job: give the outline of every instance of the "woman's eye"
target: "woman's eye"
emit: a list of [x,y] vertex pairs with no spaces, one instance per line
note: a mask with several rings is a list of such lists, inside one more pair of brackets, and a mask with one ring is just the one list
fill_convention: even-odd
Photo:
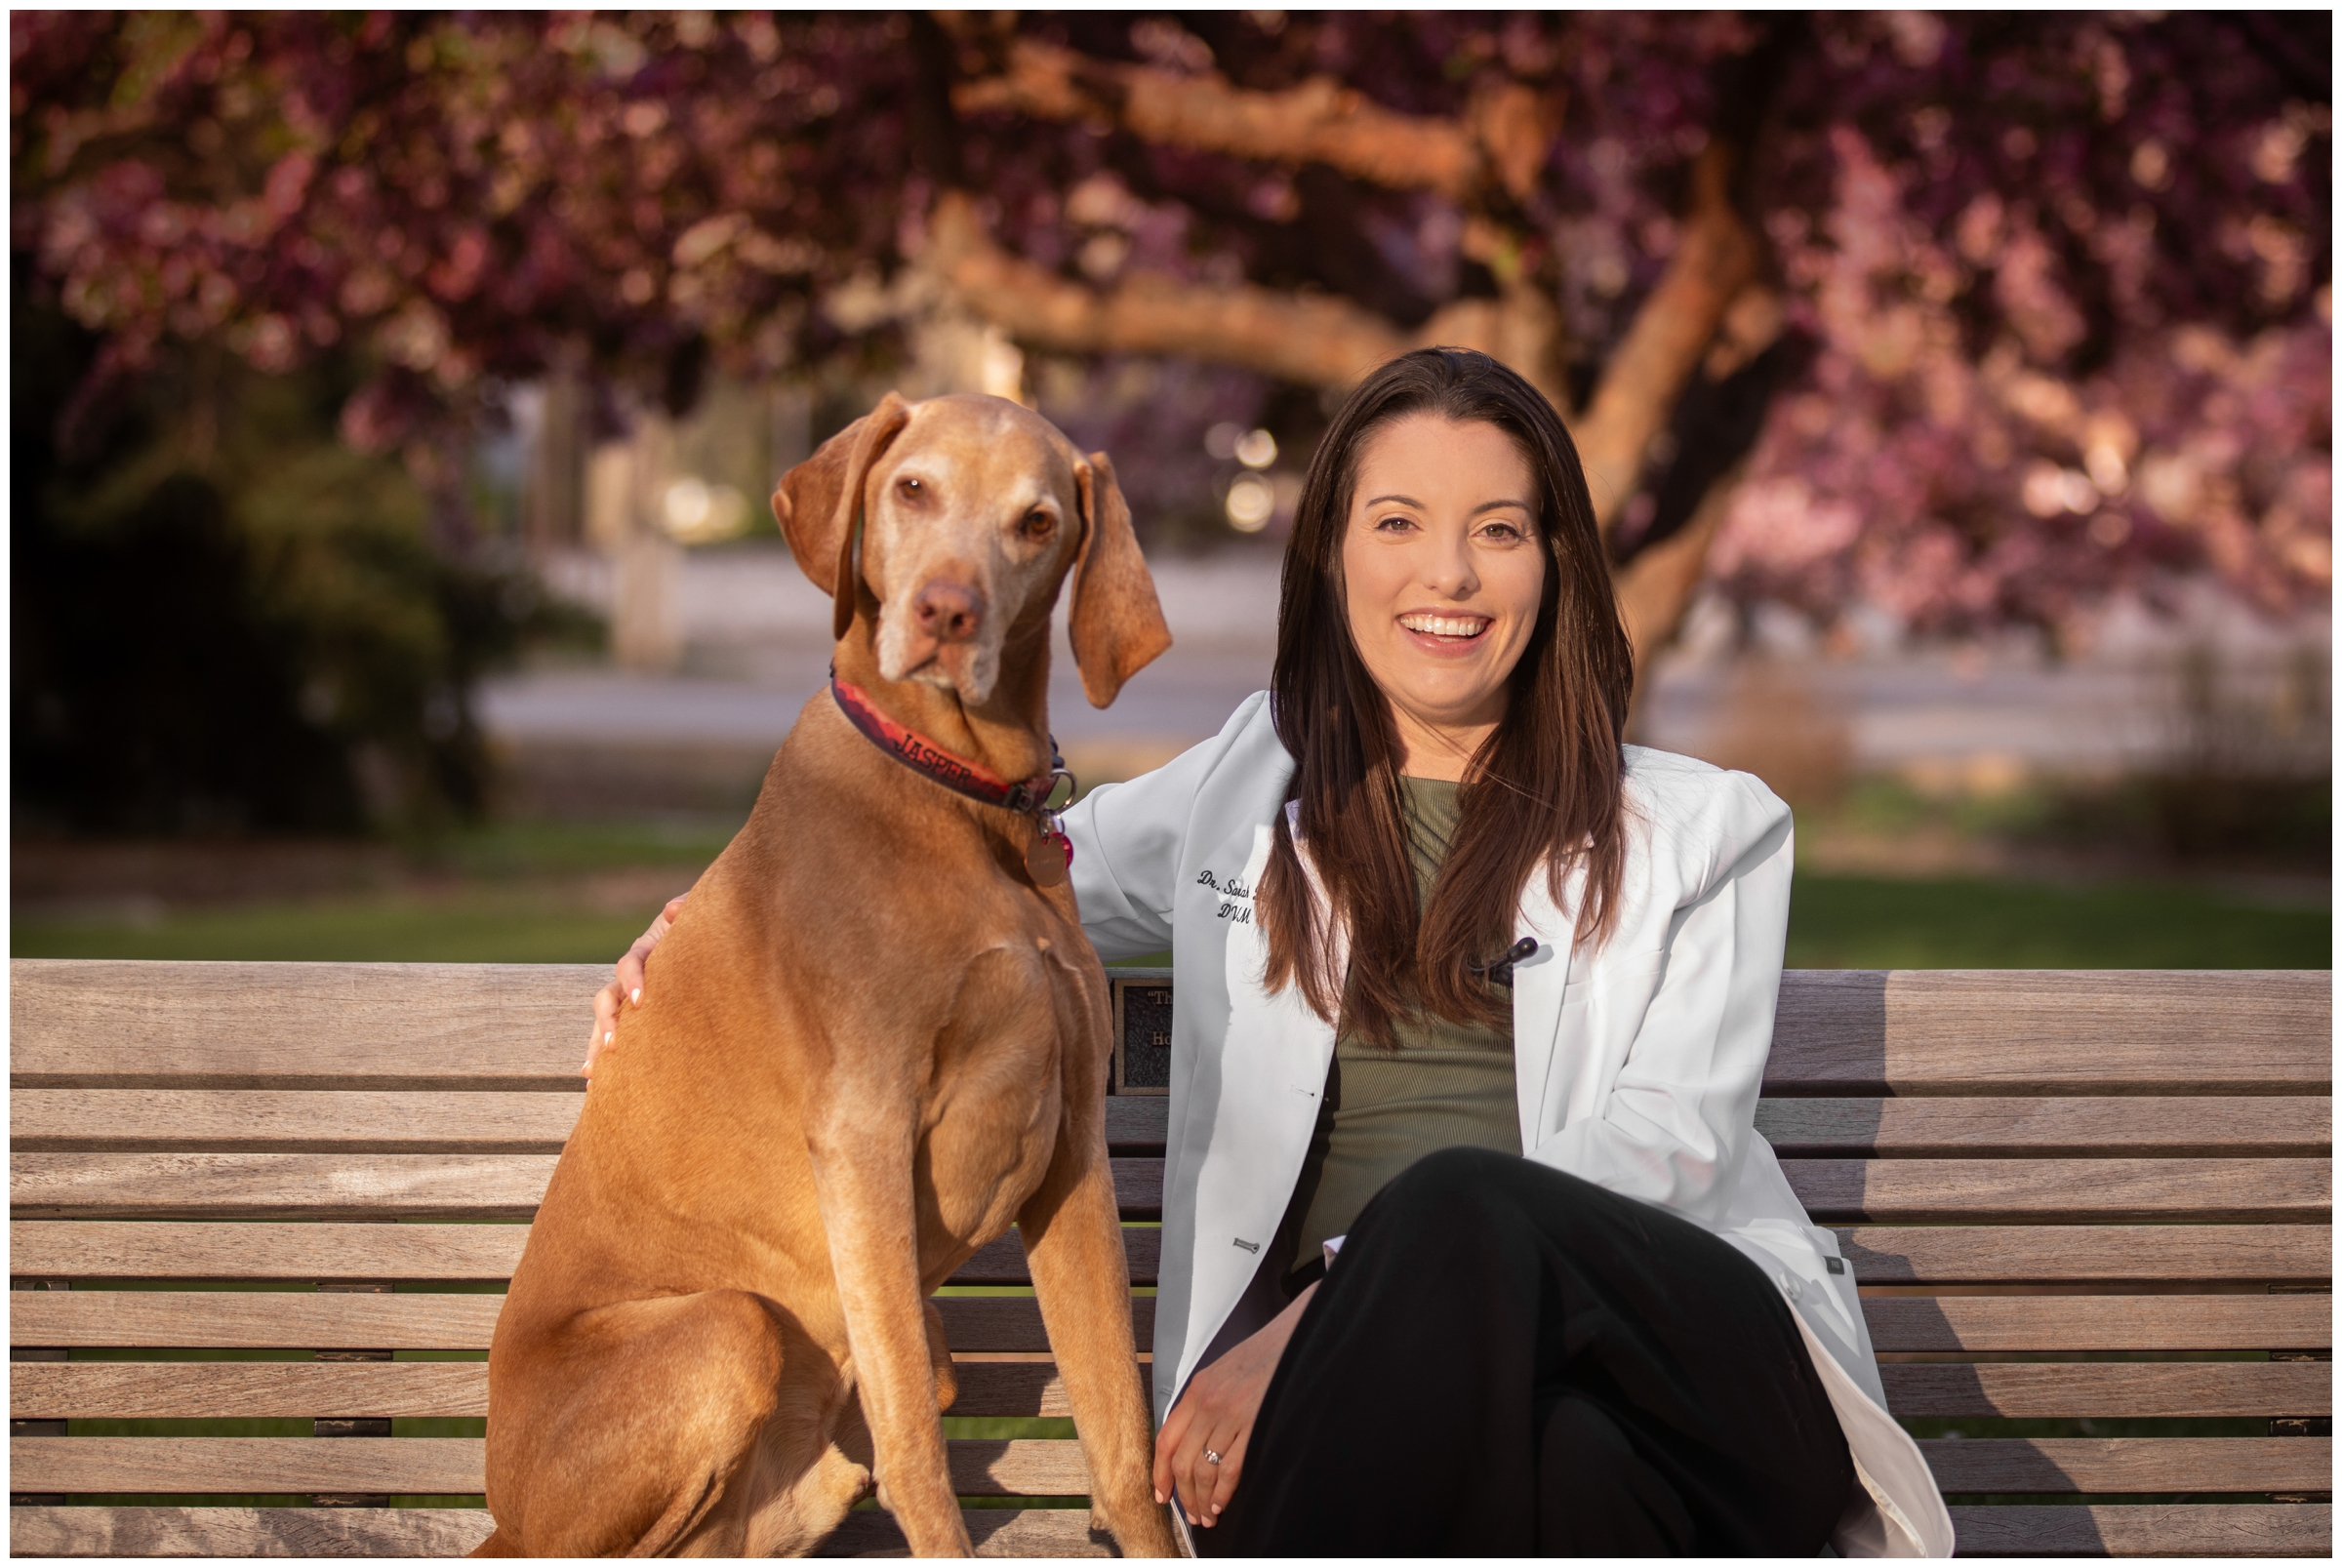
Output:
[[1513,543],[1524,537],[1518,526],[1511,523],[1503,522],[1496,522],[1488,525],[1482,532],[1488,537],[1501,543]]
[[1376,530],[1381,531],[1400,532],[1414,527],[1413,520],[1403,515],[1393,514],[1380,519],[1373,525]]

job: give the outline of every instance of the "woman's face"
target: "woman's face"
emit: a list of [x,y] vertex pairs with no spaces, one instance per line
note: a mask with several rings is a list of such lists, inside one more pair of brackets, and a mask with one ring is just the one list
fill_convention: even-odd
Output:
[[1384,425],[1363,443],[1342,546],[1350,628],[1365,667],[1392,705],[1407,752],[1405,770],[1429,777],[1458,777],[1464,759],[1504,715],[1507,685],[1536,623],[1547,562],[1534,526],[1536,488],[1529,462],[1512,437],[1492,424],[1416,414]]

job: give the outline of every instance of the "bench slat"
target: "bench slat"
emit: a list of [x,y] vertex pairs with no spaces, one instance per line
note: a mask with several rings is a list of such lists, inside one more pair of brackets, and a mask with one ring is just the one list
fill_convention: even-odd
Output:
[[12,1088],[141,1088],[575,1089],[592,993],[608,980],[603,966],[187,962],[12,959]]
[[402,1152],[559,1153],[585,1105],[583,1079],[577,1093],[532,1092],[258,1091],[60,1089],[15,1091],[10,1100],[11,1147],[18,1151]]
[[[24,1088],[575,1088],[579,1030],[606,970],[594,965],[368,965],[12,959],[12,1085]],[[2317,1094],[2330,1091],[2330,974],[2308,971],[1789,971],[1783,978],[1768,1082],[1773,1093],[1923,1093],[2003,1091]]]
[[[957,1396],[949,1413],[951,1417],[985,1417],[999,1416],[1070,1418],[1073,1412],[1053,1361],[960,1361],[956,1363]],[[1151,1364],[1143,1360],[1138,1368],[1142,1387],[1151,1391]]]
[[473,1225],[349,1223],[219,1223],[34,1221],[10,1226],[10,1266],[19,1275],[74,1279],[239,1279],[315,1281],[507,1280],[518,1263],[530,1229],[526,1224]]
[[[32,1221],[10,1226],[11,1266],[21,1276],[73,1279],[194,1279],[432,1281],[506,1279],[518,1264],[530,1228],[524,1224],[492,1225],[110,1222]],[[1021,1242],[1013,1231],[983,1248],[952,1276],[952,1283],[966,1285],[1022,1285],[1030,1282]],[[1159,1227],[1134,1225],[1122,1232],[1133,1282],[1153,1284],[1159,1256]]]
[[[509,1220],[532,1218],[557,1161],[556,1155],[497,1154],[83,1153],[25,1153],[10,1160],[11,1204],[16,1216],[30,1218],[248,1218],[382,1219],[404,1218]],[[1160,1214],[1161,1159],[1117,1158],[1112,1161],[1119,1203],[1126,1218],[1152,1218]]]
[[[452,1438],[12,1438],[12,1489],[64,1493],[364,1492],[401,1494],[478,1494],[484,1490],[484,1441]],[[2201,1493],[2322,1490],[2330,1484],[2331,1441],[2323,1438],[2209,1438],[2026,1439],[1925,1439],[1920,1446],[1946,1493]],[[1091,1481],[1077,1441],[1060,1439],[958,1440],[949,1443],[952,1482],[961,1495],[1084,1496]]]
[[[10,1414],[19,1419],[206,1419],[227,1417],[483,1417],[487,1411],[486,1364],[472,1363],[20,1363],[11,1367]],[[2331,1413],[2331,1364],[2322,1362],[2223,1362],[2137,1364],[1889,1364],[1881,1368],[1890,1410],[1899,1416],[2045,1418],[2318,1417]],[[960,1361],[953,1416],[1065,1417],[1071,1413],[1053,1362]]]
[[2331,975],[2321,971],[1790,971],[1783,978],[1764,1090],[1769,1094],[2115,1093],[2120,1094],[2325,1094],[2331,1089]]
[[[503,1296],[427,1293],[373,1294],[75,1291],[11,1293],[10,1344],[28,1347],[79,1347],[381,1348],[483,1350],[489,1348]],[[941,1297],[934,1299],[952,1348],[967,1352],[1042,1351],[1049,1348],[1036,1302],[1031,1297]],[[1134,1332],[1141,1347],[1151,1343],[1154,1297],[1133,1298]]]
[[[24,1276],[77,1279],[483,1280],[508,1278],[526,1241],[526,1225],[211,1223],[30,1221],[10,1227],[12,1267]],[[2324,1226],[1838,1226],[1837,1235],[1858,1278],[1866,1284],[2153,1280],[2190,1282],[2241,1280],[2315,1281],[2331,1277],[2331,1227]],[[1021,1246],[1013,1233],[986,1246],[952,1277],[960,1285],[1021,1285],[1029,1282]],[[1134,1283],[1152,1284],[1156,1276],[1161,1231],[1152,1226],[1130,1226],[1122,1232]]]
[[[20,1152],[85,1151],[558,1153],[583,1106],[583,1094],[486,1092],[120,1090],[20,1090],[11,1099],[11,1144]],[[2188,1157],[2319,1155],[2330,1149],[2332,1103],[2327,1097],[1994,1097],[1772,1099],[1756,1106],[1756,1128],[1786,1157],[1823,1157],[1878,1153],[1900,1157],[2077,1156]],[[1160,1153],[1168,1100],[1126,1096],[1107,1101],[1110,1142],[1122,1153]]]
[[[489,1533],[490,1519],[482,1509],[64,1508],[12,1508],[12,1553],[20,1556],[205,1555],[231,1556],[455,1556],[466,1552]],[[2331,1549],[2331,1505],[2246,1507],[2226,1505],[2015,1506],[1953,1508],[1961,1555],[2323,1556]],[[975,1509],[963,1514],[980,1556],[1105,1556],[1108,1549],[1088,1537],[1089,1515],[1085,1509]],[[903,1550],[901,1532],[882,1509],[859,1509],[815,1554],[829,1557]]]
[[1900,1157],[2149,1157],[2322,1156],[2331,1150],[2332,1100],[2319,1097],[2095,1097],[2089,1098],[1939,1097],[1761,1100],[1755,1110],[1756,1128],[1783,1157],[1829,1157],[1877,1153]]
[[[399,1295],[70,1291],[12,1294],[10,1341],[16,1346],[486,1349],[503,1301],[502,1296],[412,1293]],[[1881,1352],[2312,1349],[2330,1346],[2330,1298],[2305,1295],[2200,1295],[2114,1297],[1868,1297],[1863,1304],[1875,1346]],[[953,1349],[971,1352],[1043,1351],[1049,1347],[1035,1301],[1029,1297],[940,1297],[935,1300]],[[1151,1343],[1154,1297],[1133,1298],[1136,1343]]]
[[[1010,1233],[982,1247],[950,1278],[954,1285],[1030,1285],[1030,1271],[1019,1233],[1013,1227]],[[1132,1284],[1144,1286],[1156,1283],[1161,1233],[1159,1226],[1125,1226],[1121,1233]]]
[[2330,1346],[2331,1299],[2323,1296],[2169,1295],[2119,1297],[1866,1297],[1862,1301],[1875,1348],[1882,1352],[1951,1352],[1989,1353],[2117,1350],[2318,1349]]
[[462,1438],[133,1437],[12,1437],[11,1490],[53,1493],[147,1494],[241,1494],[326,1493],[459,1495],[484,1493],[484,1440]]
[[[1964,1506],[1952,1508],[1959,1555],[2101,1555],[2321,1556],[2329,1553],[2331,1506],[2241,1507],[2227,1505],[2036,1506],[2016,1505],[1987,1508]],[[1088,1539],[1086,1511],[1037,1508],[1014,1514],[1006,1510],[971,1510],[966,1513],[979,1555],[1105,1556],[1108,1548]],[[860,1509],[813,1554],[825,1557],[905,1552],[907,1545],[890,1514]],[[1022,1537],[1025,1526],[997,1524],[1002,1519],[1037,1521],[1041,1530]],[[981,1533],[984,1522],[995,1525],[989,1541]],[[1012,1536],[1031,1544],[1009,1546]]]
[[2023,1221],[2049,1224],[2186,1219],[2201,1223],[2249,1223],[2320,1219],[2331,1213],[2331,1166],[2325,1159],[2265,1159],[2083,1160],[1987,1159],[1781,1160],[1792,1186],[1817,1224],[1865,1220],[1880,1223],[1985,1223]]
[[[1091,1511],[1081,1508],[1036,1508],[1032,1509],[968,1509],[962,1514],[978,1556],[1012,1557],[1105,1557],[1112,1555],[1105,1537],[1091,1538]],[[846,1521],[810,1554],[819,1558],[908,1554],[908,1544],[894,1518],[881,1508],[850,1512]]]
[[375,1155],[173,1153],[51,1153],[16,1155],[10,1169],[12,1210],[19,1216],[66,1218],[192,1217],[359,1219],[363,1218],[528,1219],[536,1210],[558,1157],[550,1155]]
[[[384,1363],[120,1363],[116,1362],[19,1363],[10,1367],[10,1412],[15,1419],[129,1419],[485,1417],[488,1406],[487,1366],[482,1361]],[[1070,1409],[1053,1362],[978,1362],[958,1365],[958,1395],[950,1412],[956,1416],[1070,1416]]]
[[494,1522],[484,1508],[313,1508],[18,1507],[10,1508],[13,1556],[451,1557],[465,1555],[489,1536]]
[[[1036,1299],[1030,1297],[933,1297],[943,1322],[947,1342],[955,1352],[1036,1352],[1050,1350]],[[1143,1354],[1151,1347],[1156,1298],[1151,1296],[1132,1297],[1134,1344]]]
[[[11,1146],[18,1152],[81,1151],[558,1153],[583,1108],[583,1079],[575,1092],[36,1089],[14,1092],[10,1102]],[[1109,1141],[1117,1152],[1160,1154],[1168,1104],[1164,1098],[1110,1097],[1106,1106]]]
[[2077,1418],[2317,1417],[2331,1414],[2331,1364],[2324,1362],[2218,1362],[2212,1363],[1886,1364],[1880,1370],[1890,1411],[1900,1417]]
[[2323,1504],[2264,1507],[2191,1504],[2109,1506],[1957,1506],[1951,1508],[1959,1556],[2329,1556],[2332,1506]]
[[2192,1282],[2234,1280],[2309,1281],[2329,1279],[2332,1271],[2332,1231],[2329,1226],[1892,1226],[1837,1227],[1837,1235],[1858,1279],[1865,1283],[1965,1283],[2153,1280]]
[[109,1347],[273,1348],[277,1347],[485,1350],[504,1302],[503,1296],[436,1293],[360,1294],[74,1291],[12,1293],[9,1310],[11,1345],[78,1347]]
[[2331,1441],[2322,1437],[2242,1438],[2004,1438],[1922,1439],[1919,1444],[1941,1490],[1948,1494],[2222,1493],[2325,1490],[2331,1485]]
[[101,1362],[16,1363],[10,1367],[10,1414],[17,1419],[147,1419],[485,1417],[489,1398],[485,1361],[362,1363],[276,1362]]
[[[485,1442],[470,1438],[250,1438],[16,1437],[11,1440],[12,1490],[61,1493],[218,1494],[347,1492],[403,1495],[474,1495],[484,1493]],[[953,1440],[947,1445],[953,1483],[960,1496],[1087,1496],[1091,1480],[1077,1441],[1061,1439]]]
[[[11,1204],[18,1216],[55,1218],[350,1218],[529,1219],[556,1161],[551,1155],[46,1153],[20,1155],[11,1161]],[[2052,1160],[1988,1159],[1792,1160],[1781,1161],[1792,1186],[1817,1221],[1977,1223],[2026,1219],[2043,1224],[2186,1218],[2201,1224],[2321,1219],[2330,1209],[2330,1164],[2316,1159]],[[1163,1161],[1120,1156],[1112,1163],[1125,1218],[1159,1216]]]

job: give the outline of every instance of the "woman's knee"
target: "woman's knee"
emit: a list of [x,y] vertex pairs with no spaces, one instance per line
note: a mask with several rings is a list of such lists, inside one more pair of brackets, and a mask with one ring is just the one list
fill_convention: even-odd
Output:
[[1519,1177],[1523,1159],[1484,1148],[1458,1146],[1427,1154],[1391,1181],[1361,1214],[1354,1232],[1396,1229],[1463,1242],[1506,1228],[1523,1210]]
[[1384,1192],[1404,1201],[1452,1210],[1460,1206],[1490,1205],[1530,1206],[1541,1212],[1601,1204],[1615,1200],[1601,1188],[1582,1179],[1522,1157],[1476,1146],[1456,1146],[1422,1157],[1391,1182]]
[[1476,1206],[1503,1183],[1502,1167],[1511,1157],[1475,1146],[1442,1149],[1418,1159],[1387,1184],[1360,1215],[1360,1227],[1377,1220],[1384,1224],[1410,1223],[1425,1216],[1450,1225]]

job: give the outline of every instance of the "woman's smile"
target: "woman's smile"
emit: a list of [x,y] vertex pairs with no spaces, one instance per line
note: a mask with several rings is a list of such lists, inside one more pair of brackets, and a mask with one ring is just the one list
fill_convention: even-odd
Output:
[[1469,652],[1494,622],[1487,617],[1444,615],[1431,612],[1417,612],[1398,616],[1398,623],[1411,634],[1417,646],[1435,656],[1448,657]]

